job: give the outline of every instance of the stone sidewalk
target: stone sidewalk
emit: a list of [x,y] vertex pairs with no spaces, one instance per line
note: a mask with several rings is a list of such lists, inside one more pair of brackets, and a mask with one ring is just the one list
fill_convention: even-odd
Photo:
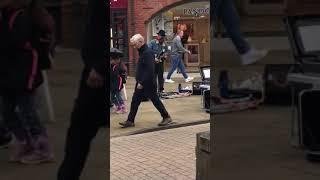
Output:
[[196,158],[195,154],[196,140],[196,135],[197,133],[209,130],[209,123],[206,124],[198,125],[153,132],[144,134],[112,138],[110,144],[111,170],[111,180],[194,180],[196,175]]

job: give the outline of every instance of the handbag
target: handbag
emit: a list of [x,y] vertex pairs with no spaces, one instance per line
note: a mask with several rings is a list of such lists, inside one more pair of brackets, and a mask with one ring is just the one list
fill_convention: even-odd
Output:
[[121,92],[120,92],[123,99],[124,100],[126,101],[127,100],[127,96],[125,84],[123,84],[123,88],[122,88]]

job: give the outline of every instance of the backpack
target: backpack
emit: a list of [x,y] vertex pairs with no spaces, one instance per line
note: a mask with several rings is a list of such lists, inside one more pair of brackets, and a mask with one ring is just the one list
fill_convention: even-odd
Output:
[[51,58],[50,56],[54,57],[55,47],[55,24],[53,18],[45,8],[40,6],[34,6],[36,7],[31,7],[23,9],[19,9],[14,12],[9,19],[9,31],[12,30],[15,21],[17,16],[24,13],[30,16],[33,31],[31,44],[33,48],[37,51],[38,58],[39,60],[38,65],[41,70],[46,70],[51,68]]

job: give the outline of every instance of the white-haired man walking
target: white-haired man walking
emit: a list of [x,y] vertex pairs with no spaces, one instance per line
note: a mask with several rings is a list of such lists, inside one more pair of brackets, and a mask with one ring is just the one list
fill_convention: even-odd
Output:
[[130,39],[130,43],[134,48],[138,49],[139,55],[139,60],[137,65],[136,74],[136,83],[135,90],[133,95],[129,114],[127,120],[119,123],[119,124],[125,128],[134,126],[135,117],[142,100],[145,96],[151,100],[153,104],[157,109],[160,113],[163,119],[158,125],[160,126],[164,126],[173,122],[170,116],[157,94],[157,86],[155,76],[155,59],[153,51],[148,47],[142,35],[140,34],[136,34]]

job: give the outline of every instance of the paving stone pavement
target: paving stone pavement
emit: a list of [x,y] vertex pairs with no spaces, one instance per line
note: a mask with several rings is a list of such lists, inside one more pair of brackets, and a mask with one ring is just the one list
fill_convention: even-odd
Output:
[[[198,95],[193,95],[188,97],[162,100],[164,105],[174,121],[178,124],[192,123],[197,122],[208,121],[210,118],[210,114],[205,111],[202,107],[202,96]],[[118,122],[126,120],[128,116],[128,113],[124,114],[119,114],[111,113],[110,116],[111,131],[110,134],[111,137],[127,135],[138,131],[155,128],[158,128],[158,124],[162,119],[159,113],[150,100],[147,102],[142,102],[139,108],[137,115],[135,119],[135,127],[122,129]],[[165,91],[177,91],[178,85],[180,82],[182,85],[182,87],[188,87],[192,88],[192,82],[185,83],[182,77],[173,79],[177,82],[172,84],[170,83],[165,83]],[[129,77],[126,84],[126,89],[128,98],[126,102],[128,110],[130,109],[132,97],[135,85],[135,81],[133,77]],[[196,76],[196,73],[194,73],[189,76],[195,77],[195,81],[200,81],[200,78]]]
[[110,145],[111,180],[188,180],[194,180],[196,176],[196,157],[195,153],[196,141],[196,134],[199,132],[208,131],[210,127],[209,123],[200,125],[184,127],[142,134],[129,136],[124,136],[111,139]]

